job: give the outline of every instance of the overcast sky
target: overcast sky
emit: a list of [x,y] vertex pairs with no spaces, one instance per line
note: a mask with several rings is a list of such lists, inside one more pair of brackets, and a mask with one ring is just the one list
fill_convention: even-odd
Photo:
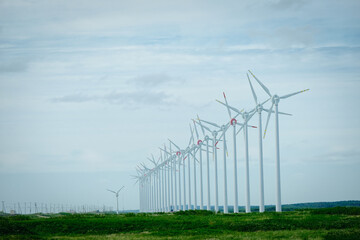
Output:
[[[239,108],[252,109],[254,103],[245,73],[249,68],[272,92],[281,95],[309,88],[309,91],[279,102],[280,111],[292,113],[291,117],[280,117],[281,170],[283,203],[346,200],[360,200],[359,104],[360,98],[360,1],[310,1],[304,0],[238,1],[41,1],[0,0],[0,200],[8,202],[34,202],[114,205],[114,198],[105,188],[116,189],[125,186],[124,209],[138,209],[138,187],[130,176],[135,173],[135,166],[141,162],[151,166],[146,159],[150,154],[159,155],[158,148],[170,138],[183,147],[189,142],[189,120],[199,114],[202,118],[221,124],[229,121],[226,109],[214,100],[222,98],[223,90],[227,95],[229,103]],[[275,176],[274,121],[272,117],[264,144],[265,204],[275,204]],[[259,201],[259,175],[257,130],[250,129],[249,134],[250,156],[251,204],[256,206]],[[245,203],[243,136],[238,135],[239,196],[240,206]],[[266,96],[257,83],[253,83],[259,99],[265,100]],[[222,148],[219,153],[219,183],[222,187]],[[228,181],[231,190],[233,178],[230,158]],[[233,193],[229,190],[229,204],[233,205]],[[220,205],[223,205],[222,188],[220,188]],[[257,125],[256,117],[250,123]]]

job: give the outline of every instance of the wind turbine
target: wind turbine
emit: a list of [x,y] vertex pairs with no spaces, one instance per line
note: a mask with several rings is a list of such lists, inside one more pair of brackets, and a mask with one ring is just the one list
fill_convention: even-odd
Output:
[[116,192],[112,190],[106,189],[109,191],[115,194],[117,203],[117,214],[119,214],[118,204],[118,200],[119,192],[125,187],[123,186]]
[[[179,171],[179,176],[178,180],[179,186],[178,185],[179,191],[179,210],[185,210],[185,207],[183,207],[187,204],[183,205],[182,206],[181,193],[181,175],[180,170],[181,172],[181,166],[182,158],[184,150],[181,150],[174,142],[169,139],[168,139],[170,143],[178,149],[178,151],[176,151],[176,155],[178,159],[178,161],[179,167],[178,165]],[[185,175],[185,165],[183,164],[184,167],[183,172]],[[185,177],[184,176],[184,181],[185,181]],[[184,188],[185,186],[185,182],[184,183]],[[184,191],[185,193],[185,190]]]
[[199,136],[195,122],[195,120],[193,120],[194,127],[197,139],[197,144],[199,149],[200,149],[199,153],[199,157],[200,173],[200,209],[203,210],[204,210],[203,197],[203,177],[202,160],[202,147],[203,143],[202,140],[199,139]]
[[141,171],[137,168],[136,167],[136,171],[138,175],[130,175],[134,178],[132,179],[136,179],[135,185],[137,183],[139,183],[139,191],[140,207],[140,212],[143,212],[144,211],[143,206],[143,176],[142,171]]
[[237,135],[243,128],[244,130],[245,152],[246,176],[245,180],[246,182],[246,204],[245,209],[246,213],[247,213],[251,212],[250,203],[250,192],[249,171],[249,164],[248,143],[248,127],[256,128],[256,126],[254,126],[248,125],[248,122],[252,117],[255,113],[255,109],[252,110],[248,112],[243,112],[239,110],[234,107],[232,107],[226,103],[220,102],[222,101],[216,100],[220,103],[225,106],[229,109],[229,108],[238,113],[242,115],[244,122],[243,124],[239,123],[235,123],[242,126],[238,131],[236,134]]
[[149,162],[150,160],[154,165],[154,169],[153,167],[152,172],[154,175],[154,200],[155,210],[156,212],[160,212],[160,174],[160,170],[159,160],[157,161],[155,161],[155,159],[153,155],[151,155],[152,159],[148,158]]
[[[228,106],[227,106],[228,104],[225,93],[223,93],[223,94],[228,112],[230,119],[230,125],[228,126],[232,125],[233,127],[233,133],[234,159],[233,163],[234,173],[234,213],[238,213],[238,189],[237,182],[238,184],[237,177],[237,163],[236,144],[236,126],[237,122],[236,117],[237,115],[238,117],[239,113],[233,118],[231,114],[231,112]],[[221,102],[217,100],[217,101],[221,103]]]
[[165,211],[170,211],[170,169],[169,162],[170,164],[170,159],[168,155],[172,155],[166,150],[166,147],[164,143],[164,149],[160,148],[159,148],[162,152],[163,150],[164,155],[165,181]]
[[200,148],[200,147],[197,143],[195,146],[195,142],[193,134],[193,128],[192,130],[191,125],[190,123],[190,128],[192,141],[193,143],[191,149],[193,152],[193,164],[194,182],[194,209],[197,210],[197,184],[196,179],[197,181],[196,174],[196,161],[197,161],[196,157],[196,153]]
[[275,104],[275,130],[276,152],[276,197],[277,195],[276,202],[276,209],[277,213],[282,211],[281,202],[281,193],[280,172],[280,159],[279,138],[279,123],[278,116],[279,114],[278,109],[278,105],[281,99],[285,99],[287,98],[298,94],[310,90],[308,89],[288,94],[282,96],[278,96],[277,94],[272,95],[267,87],[249,70],[249,71],[254,78],[259,84],[262,88],[269,96],[271,98],[272,104],[270,110],[269,110],[266,124],[264,134],[264,139],[265,137],[267,128],[272,111],[272,110]]
[[[205,126],[201,125],[201,121],[196,122],[196,121],[194,122],[200,125],[202,132],[204,136],[204,142],[206,142],[206,151],[207,169],[206,168],[207,176],[207,210],[209,211],[211,210],[211,206],[210,189],[210,173],[209,152],[210,154],[209,147],[209,140],[212,141],[212,139],[206,134],[204,129],[205,129],[211,133],[211,130]],[[200,119],[198,115],[197,117],[198,121]],[[212,151],[211,153],[213,153]]]
[[[263,110],[267,112],[271,111],[269,110],[264,108],[263,106],[266,102],[270,100],[270,98],[265,101],[262,103],[258,102],[258,100],[256,94],[254,90],[248,74],[247,75],[247,76],[252,93],[256,106],[256,111],[258,112],[258,116],[259,142],[259,166],[260,186],[260,197],[259,212],[263,212],[265,211],[264,202],[264,189],[263,168],[263,152],[262,133],[262,116],[261,114]],[[292,114],[280,113],[281,114],[287,115],[291,115]]]
[[212,133],[213,139],[213,156],[215,164],[215,210],[216,214],[219,210],[218,201],[218,181],[217,156],[217,146],[216,146],[219,140],[216,138],[219,131],[222,131],[221,127],[215,123],[214,123],[200,119],[198,117],[199,122],[203,122],[218,128],[221,129],[217,131],[215,130],[211,131],[210,129],[203,125],[202,126],[210,132]]
[[164,213],[166,210],[165,205],[166,207],[165,202],[165,172],[164,174],[165,170],[165,165],[163,161],[163,157],[162,152],[160,149],[160,153],[161,169],[161,200],[162,198],[161,204],[161,208]]

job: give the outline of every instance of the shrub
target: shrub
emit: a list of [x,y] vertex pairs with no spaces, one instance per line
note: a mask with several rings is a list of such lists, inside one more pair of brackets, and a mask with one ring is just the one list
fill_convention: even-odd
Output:
[[315,214],[325,214],[336,215],[340,214],[347,215],[360,215],[360,207],[335,207],[331,208],[327,208],[317,209],[312,210],[312,213]]
[[135,213],[129,212],[131,213],[127,213],[126,212],[125,217],[135,217],[136,216]]

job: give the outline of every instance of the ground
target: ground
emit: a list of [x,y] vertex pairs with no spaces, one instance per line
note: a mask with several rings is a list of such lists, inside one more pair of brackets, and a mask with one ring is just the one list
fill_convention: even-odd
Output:
[[4,216],[0,217],[0,239],[106,239],[237,239],[360,239],[360,207],[337,207],[336,208],[314,209],[308,209],[285,212],[281,213],[271,212],[260,213],[218,214],[208,211],[189,211],[164,214],[160,213],[137,214],[131,213],[117,215],[113,214],[71,214],[65,213],[49,215]]

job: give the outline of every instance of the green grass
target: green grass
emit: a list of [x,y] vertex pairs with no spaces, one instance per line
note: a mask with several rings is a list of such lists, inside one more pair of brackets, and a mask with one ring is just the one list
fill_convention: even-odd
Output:
[[207,211],[184,211],[166,214],[148,214],[142,213],[136,214],[130,213],[117,215],[91,214],[61,214],[42,216],[12,216],[0,217],[0,239],[331,239],[360,239],[360,207],[337,207],[321,209],[301,210],[280,213],[272,212],[244,214],[217,214]]

